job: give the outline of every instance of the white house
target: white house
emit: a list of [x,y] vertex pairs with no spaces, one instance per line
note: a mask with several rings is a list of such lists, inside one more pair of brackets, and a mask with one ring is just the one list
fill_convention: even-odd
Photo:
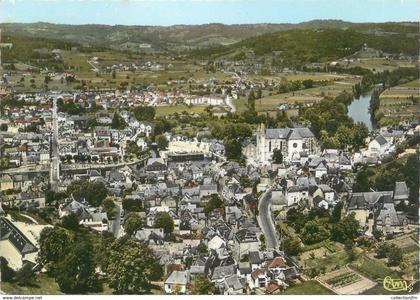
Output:
[[385,154],[388,149],[390,145],[388,141],[381,135],[378,135],[376,138],[369,142],[368,149],[370,156],[381,156]]
[[166,294],[185,294],[186,292],[186,287],[189,281],[189,275],[187,271],[178,271],[174,270],[166,280],[164,284],[164,289]]

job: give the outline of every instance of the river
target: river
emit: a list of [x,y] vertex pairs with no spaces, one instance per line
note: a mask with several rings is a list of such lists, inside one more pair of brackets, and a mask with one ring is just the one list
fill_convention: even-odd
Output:
[[363,95],[362,95],[358,98],[354,98],[352,102],[348,107],[348,116],[352,118],[356,122],[361,122],[365,124],[369,130],[370,132],[373,128],[373,125],[371,119],[370,113],[369,112],[369,108],[371,96],[371,92],[368,93]]

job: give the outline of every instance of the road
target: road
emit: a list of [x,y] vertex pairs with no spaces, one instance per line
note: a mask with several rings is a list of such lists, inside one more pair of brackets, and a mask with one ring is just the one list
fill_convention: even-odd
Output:
[[270,202],[272,194],[270,189],[266,190],[261,196],[259,200],[259,210],[258,223],[264,234],[266,243],[267,249],[274,249],[279,250],[279,243],[278,238],[275,227],[272,217],[270,207]]
[[118,238],[120,232],[121,226],[121,219],[120,215],[121,211],[121,207],[120,204],[116,204],[116,216],[115,220],[112,221],[111,227],[111,231],[116,239],[117,238]]
[[235,104],[233,100],[233,98],[229,97],[227,97],[226,103],[231,109],[231,113],[236,113],[237,110]]

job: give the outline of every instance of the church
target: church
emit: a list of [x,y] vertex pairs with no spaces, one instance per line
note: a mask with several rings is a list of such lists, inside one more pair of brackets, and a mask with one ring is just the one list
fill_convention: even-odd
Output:
[[[264,163],[269,162],[272,158],[274,149],[280,149],[283,156],[283,161],[288,163],[299,162],[301,157],[307,157],[310,155],[314,155],[319,154],[320,151],[318,143],[315,136],[309,128],[284,128],[266,129],[264,123],[257,127],[255,151],[254,149],[245,149],[245,155],[249,158],[254,158],[257,162]],[[253,148],[251,144],[248,148]]]

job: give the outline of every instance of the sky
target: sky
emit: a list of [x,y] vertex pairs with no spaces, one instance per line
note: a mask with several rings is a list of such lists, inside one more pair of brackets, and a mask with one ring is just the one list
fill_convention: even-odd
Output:
[[63,24],[156,25],[193,24],[221,23],[230,24],[270,23],[297,23],[317,19],[339,19],[354,22],[416,21],[420,20],[420,0],[0,0],[0,23],[7,22],[36,22],[40,21]]

